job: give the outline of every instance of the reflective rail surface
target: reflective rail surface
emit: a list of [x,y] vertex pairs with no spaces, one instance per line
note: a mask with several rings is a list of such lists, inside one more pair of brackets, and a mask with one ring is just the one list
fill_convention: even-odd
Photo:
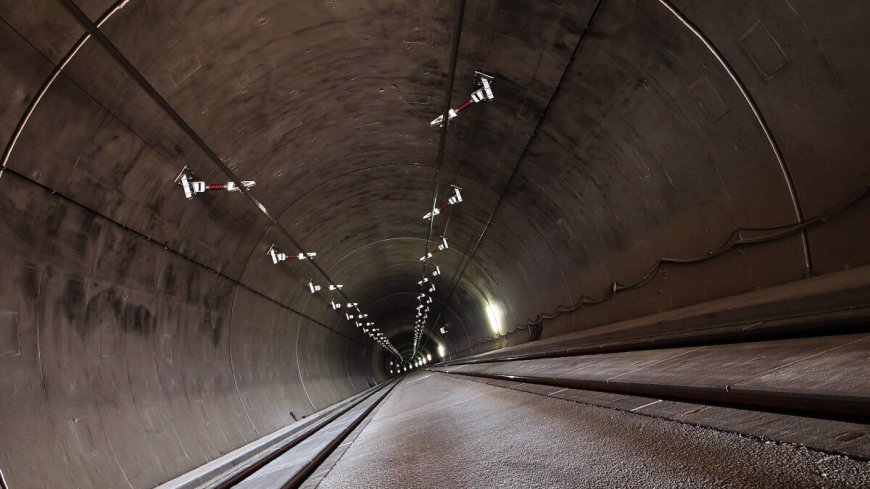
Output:
[[397,380],[390,383],[385,383],[368,394],[342,408],[285,443],[278,448],[255,457],[243,466],[201,486],[209,488],[250,487],[269,487],[292,488],[299,487],[342,442],[392,391],[401,380]]

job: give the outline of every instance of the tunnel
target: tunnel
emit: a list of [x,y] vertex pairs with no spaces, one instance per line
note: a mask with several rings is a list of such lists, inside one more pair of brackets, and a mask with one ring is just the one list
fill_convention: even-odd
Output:
[[[0,237],[3,253],[0,301],[0,477],[2,488],[293,487],[863,487],[870,485],[870,160],[870,4],[863,1],[764,0],[737,2],[685,0],[454,0],[439,2],[408,0],[1,0],[0,29]],[[305,478],[219,479],[266,456],[305,465]],[[319,436],[351,413],[329,455],[295,455],[284,445],[309,432]]]

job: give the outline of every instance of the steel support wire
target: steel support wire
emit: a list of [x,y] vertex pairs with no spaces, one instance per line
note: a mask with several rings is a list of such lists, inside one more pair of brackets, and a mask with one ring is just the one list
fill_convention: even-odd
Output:
[[[451,48],[448,72],[448,81],[445,93],[443,116],[443,123],[441,127],[437,152],[435,162],[435,173],[433,181],[433,188],[430,211],[432,214],[429,220],[425,248],[424,257],[428,255],[430,250],[429,246],[431,241],[434,224],[434,214],[437,204],[437,196],[440,183],[440,172],[443,161],[451,102],[455,79],[455,74],[459,51],[466,1],[459,0]],[[422,267],[422,277],[426,277],[428,266],[428,259],[424,259]],[[411,358],[416,354],[416,348],[413,348]],[[421,291],[426,289],[421,284]],[[417,329],[415,324],[415,338]]]
[[459,272],[455,277],[451,285],[450,291],[447,297],[443,302],[438,314],[432,324],[437,324],[443,314],[445,308],[454,295],[457,287],[469,263],[474,257],[488,230],[510,189],[521,165],[525,159],[532,144],[538,136],[550,110],[562,87],[566,77],[572,66],[602,5],[604,0],[599,0],[595,6],[582,32],[553,92],[525,146],[522,151],[497,201],[495,206],[483,228],[470,253],[467,253]]
[[[769,143],[782,173],[791,201],[797,222],[805,221],[804,214],[800,204],[793,178],[780,147],[760,108],[744,83],[737,73],[724,56],[708,37],[674,5],[669,0],[659,0],[660,4],[665,8],[696,37],[708,50],[730,77],[745,100]],[[800,232],[804,254],[805,266],[806,275],[812,275],[814,271],[807,232]]]
[[[302,245],[292,236],[238,178],[233,171],[226,166],[218,155],[204,140],[132,64],[89,18],[78,6],[73,0],[58,0],[70,13],[76,20],[107,52],[110,56],[140,87],[151,98],[202,151],[223,174],[233,182],[254,206],[301,254],[306,252]],[[329,276],[312,258],[307,261],[332,285],[337,285]],[[338,293],[349,303],[354,303],[341,289],[337,289]]]
[[819,214],[802,222],[777,226],[760,228],[738,228],[731,232],[725,241],[717,249],[698,256],[682,258],[672,257],[662,257],[651,266],[641,277],[630,283],[622,283],[617,280],[612,282],[603,296],[595,297],[584,294],[572,305],[559,305],[554,312],[544,312],[523,324],[517,324],[514,328],[496,337],[480,340],[475,345],[453,353],[460,354],[470,350],[478,345],[492,341],[502,336],[508,336],[532,326],[540,325],[546,320],[552,320],[562,314],[572,313],[583,307],[600,304],[615,297],[617,293],[627,290],[638,289],[649,285],[660,271],[667,265],[681,266],[702,263],[719,257],[736,249],[780,240],[799,234],[803,234],[816,227],[827,223],[844,212],[870,197],[870,184],[866,184],[864,188]]
[[350,336],[274,298],[207,264],[185,254],[166,243],[153,238],[77,201],[66,195],[10,168],[3,170],[8,174],[40,189],[83,211],[107,222],[125,232],[130,233],[138,238],[162,248],[165,251],[199,267],[259,297],[287,310],[356,344],[363,346],[363,344]]

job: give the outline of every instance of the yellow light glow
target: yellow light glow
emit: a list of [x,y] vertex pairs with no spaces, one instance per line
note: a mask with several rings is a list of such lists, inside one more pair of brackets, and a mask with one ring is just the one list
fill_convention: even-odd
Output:
[[500,308],[496,305],[487,302],[486,311],[490,324],[492,331],[497,334],[501,334],[501,312]]
[[446,350],[444,346],[439,344],[437,347],[439,357],[443,359],[446,355]]

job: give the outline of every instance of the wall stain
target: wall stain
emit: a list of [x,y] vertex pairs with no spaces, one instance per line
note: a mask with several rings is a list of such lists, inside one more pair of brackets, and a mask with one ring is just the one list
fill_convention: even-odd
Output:
[[84,284],[81,280],[67,279],[63,292],[60,299],[60,305],[59,309],[63,311],[67,320],[72,323],[77,327],[77,331],[82,338],[86,338],[87,328],[86,321],[81,320],[81,314],[83,310],[85,298],[85,293]]
[[155,329],[155,320],[152,313],[149,308],[143,305],[132,305],[128,304],[124,312],[124,317],[123,326],[125,333],[134,333],[146,337],[152,334]]

